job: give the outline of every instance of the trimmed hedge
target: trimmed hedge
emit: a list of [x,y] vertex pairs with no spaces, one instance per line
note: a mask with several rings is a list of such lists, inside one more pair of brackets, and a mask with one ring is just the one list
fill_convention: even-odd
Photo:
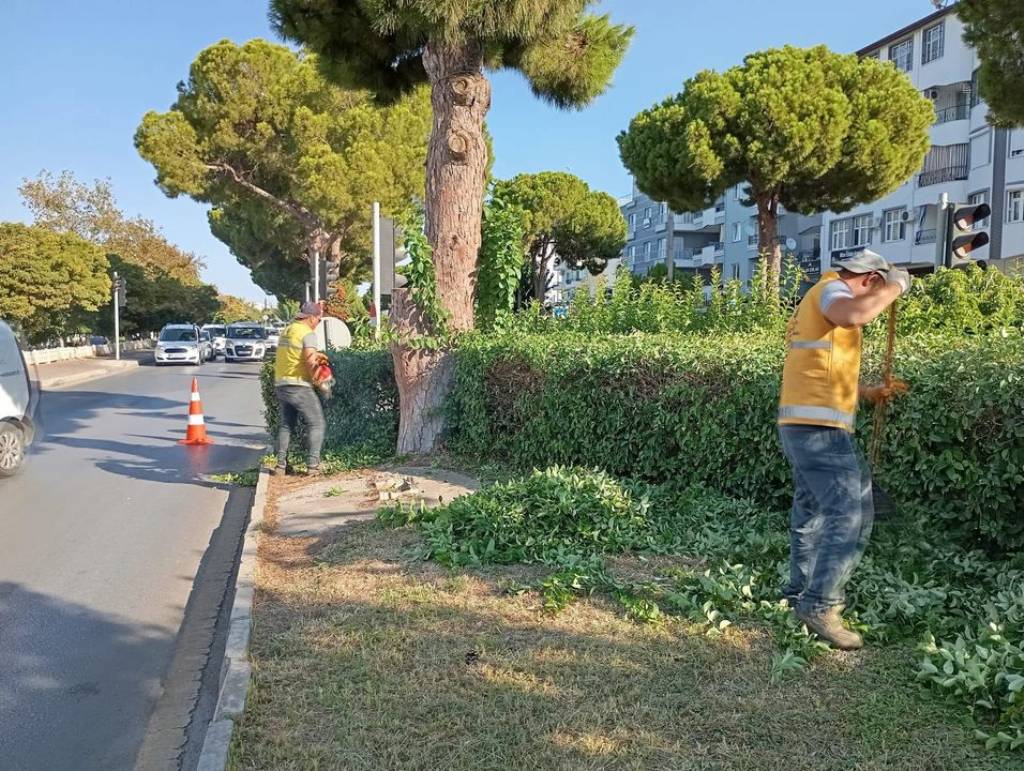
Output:
[[[449,403],[449,445],[456,453],[501,460],[522,469],[560,464],[600,468],[616,475],[704,484],[729,494],[780,507],[788,505],[791,489],[788,469],[777,443],[775,415],[784,349],[777,335],[641,335],[592,337],[573,335],[466,337],[458,351],[455,387]],[[912,392],[891,407],[877,479],[898,502],[919,504],[936,517],[946,520],[960,533],[1006,548],[1020,548],[1024,539],[1024,337],[1017,331],[982,337],[908,337],[898,341],[897,374],[909,382]],[[865,378],[878,369],[881,345],[869,341],[865,351]],[[871,409],[861,409],[857,436],[864,442],[870,435]]]
[[[398,397],[390,352],[380,349],[348,349],[330,351],[328,356],[336,380],[331,398],[323,403],[327,427],[324,450],[331,451],[358,446],[374,452],[392,453],[397,442],[398,420]],[[268,430],[272,438],[276,438],[279,418],[273,383],[273,362],[267,362],[261,373],[261,387]],[[300,427],[297,436],[293,434],[292,450],[296,450],[305,445],[305,429]]]

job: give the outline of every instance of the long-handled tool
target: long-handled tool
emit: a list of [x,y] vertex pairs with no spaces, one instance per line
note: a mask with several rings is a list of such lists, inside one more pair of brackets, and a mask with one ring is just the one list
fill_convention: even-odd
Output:
[[[872,469],[877,468],[881,455],[889,398],[881,398],[876,401],[874,409],[872,434],[869,450],[869,462]],[[894,348],[895,344],[898,299],[889,307],[887,338],[882,370],[882,381],[887,393],[891,391],[894,382],[893,373]],[[895,508],[890,497],[873,478],[872,488],[875,516],[879,518],[886,518],[894,513]]]

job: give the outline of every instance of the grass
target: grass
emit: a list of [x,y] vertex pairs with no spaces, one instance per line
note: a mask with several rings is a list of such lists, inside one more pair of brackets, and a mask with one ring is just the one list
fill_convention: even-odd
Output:
[[[555,617],[543,611],[543,598],[535,591],[512,591],[546,575],[541,565],[452,570],[418,559],[426,544],[416,528],[387,529],[374,521],[350,525],[323,540],[263,536],[252,643],[253,685],[245,714],[235,735],[230,765],[235,769],[620,769],[745,771],[859,769],[1019,769],[1020,760],[987,751],[972,738],[959,710],[927,696],[905,676],[918,656],[911,645],[870,648],[856,654],[824,653],[806,673],[773,679],[774,645],[767,629],[738,625],[711,639],[684,618],[667,617],[657,625],[634,624],[610,599],[594,596],[575,603]],[[624,580],[672,567],[622,557],[608,567]]]
[[229,472],[210,475],[210,480],[220,483],[235,485],[241,487],[255,487],[258,479],[259,470],[255,468],[236,472]]

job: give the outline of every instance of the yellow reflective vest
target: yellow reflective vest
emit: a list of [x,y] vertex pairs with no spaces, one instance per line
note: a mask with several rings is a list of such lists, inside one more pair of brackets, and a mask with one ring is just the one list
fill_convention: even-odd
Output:
[[301,321],[295,321],[285,328],[280,335],[275,358],[274,376],[276,385],[303,385],[312,386],[312,379],[307,369],[303,356],[303,341],[305,337],[313,332],[309,326]]
[[780,425],[809,425],[834,427],[853,432],[858,401],[862,335],[860,327],[844,328],[833,324],[820,309],[820,296],[826,284],[840,277],[837,272],[827,272],[802,300],[788,325],[786,338],[787,350],[783,374],[778,419]]

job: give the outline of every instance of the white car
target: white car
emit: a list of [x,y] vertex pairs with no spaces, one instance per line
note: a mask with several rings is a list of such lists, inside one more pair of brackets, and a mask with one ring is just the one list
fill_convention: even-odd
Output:
[[269,350],[264,329],[259,323],[239,323],[227,325],[225,348],[225,362],[246,361],[262,361]]
[[192,324],[168,324],[161,330],[154,353],[154,360],[157,367],[164,364],[179,363],[202,364],[205,359],[199,328]]
[[226,329],[225,325],[213,324],[207,324],[202,327],[202,331],[208,332],[214,349],[215,356],[223,356],[226,342]]
[[35,431],[33,419],[38,393],[30,378],[17,340],[11,328],[0,320],[0,477],[11,477],[22,467],[27,449],[34,437]]

